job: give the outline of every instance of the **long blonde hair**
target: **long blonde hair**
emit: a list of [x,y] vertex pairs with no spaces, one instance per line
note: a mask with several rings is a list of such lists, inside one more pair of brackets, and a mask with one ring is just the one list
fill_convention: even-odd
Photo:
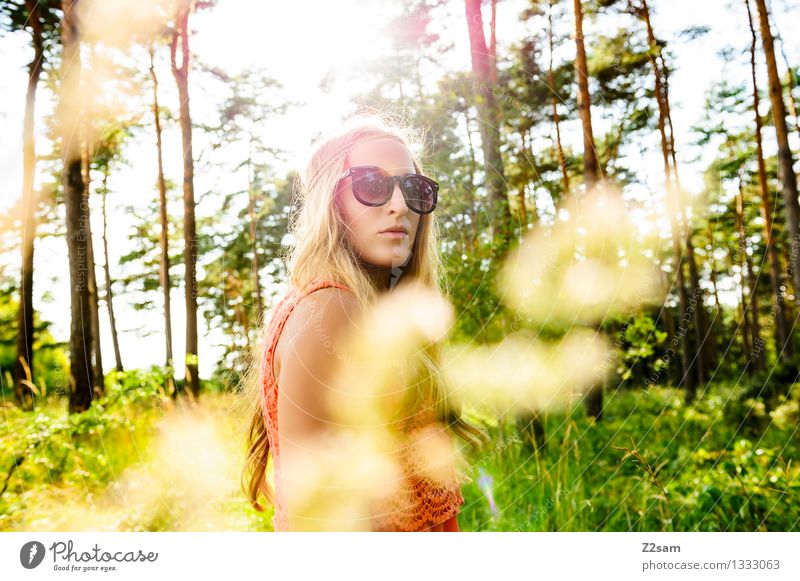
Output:
[[[347,121],[340,130],[316,143],[304,172],[293,188],[298,210],[290,217],[289,232],[294,240],[287,257],[291,287],[303,290],[315,277],[334,281],[350,289],[362,307],[367,307],[377,300],[379,292],[360,264],[351,246],[334,198],[336,186],[346,166],[350,152],[358,145],[376,139],[395,139],[407,147],[417,173],[423,173],[412,143],[416,144],[413,130],[398,123],[390,123],[384,117],[375,115],[359,115]],[[254,349],[243,382],[243,392],[251,412],[251,419],[247,435],[247,454],[242,476],[242,485],[250,503],[258,512],[265,509],[257,500],[262,493],[272,503],[272,492],[266,480],[266,472],[270,449],[262,411],[260,367],[266,338],[261,332],[261,339]],[[415,403],[432,398],[438,419],[475,448],[489,439],[485,431],[461,418],[461,407],[444,386],[438,371],[441,359],[441,344],[432,342],[419,352],[422,371],[409,401]],[[421,215],[411,255],[404,267],[395,288],[413,281],[441,293],[439,276],[441,268],[438,246],[439,227],[435,213]]]

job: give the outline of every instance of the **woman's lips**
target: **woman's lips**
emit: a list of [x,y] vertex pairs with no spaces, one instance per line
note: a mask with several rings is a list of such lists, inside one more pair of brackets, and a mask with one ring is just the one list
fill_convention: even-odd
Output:
[[392,239],[403,239],[408,235],[402,231],[384,231],[379,233],[379,235]]

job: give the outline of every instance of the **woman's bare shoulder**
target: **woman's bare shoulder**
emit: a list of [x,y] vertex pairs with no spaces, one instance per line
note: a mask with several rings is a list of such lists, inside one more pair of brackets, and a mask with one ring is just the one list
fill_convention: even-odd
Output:
[[318,358],[336,348],[334,342],[341,339],[340,335],[345,332],[348,326],[354,323],[359,311],[359,306],[355,297],[348,291],[334,287],[330,287],[317,290],[307,295],[300,300],[289,315],[277,344],[274,362],[276,377],[279,376],[281,363],[288,356],[304,358]]

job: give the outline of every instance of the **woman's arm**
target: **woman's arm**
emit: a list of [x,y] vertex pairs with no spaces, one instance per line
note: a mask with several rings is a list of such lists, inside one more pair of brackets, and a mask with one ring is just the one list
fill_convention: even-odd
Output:
[[283,491],[285,495],[290,529],[295,530],[345,530],[353,526],[336,520],[338,510],[342,505],[342,491],[333,487],[338,471],[348,470],[347,462],[336,454],[341,451],[340,437],[341,427],[337,422],[335,405],[330,405],[336,390],[336,375],[341,359],[337,355],[343,348],[358,315],[358,303],[350,293],[336,288],[324,288],[308,295],[297,304],[285,326],[278,347],[280,363],[278,374],[278,427]]

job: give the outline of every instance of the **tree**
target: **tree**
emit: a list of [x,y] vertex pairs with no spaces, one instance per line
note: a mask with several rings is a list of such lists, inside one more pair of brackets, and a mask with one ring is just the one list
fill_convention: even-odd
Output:
[[492,70],[493,61],[487,49],[480,0],[465,0],[466,15],[469,35],[476,104],[479,114],[479,126],[483,152],[485,181],[493,228],[497,243],[496,258],[501,259],[507,251],[513,236],[512,221],[505,181],[505,174],[500,146],[500,120],[494,94],[495,86],[492,79],[496,72]]
[[23,129],[23,163],[21,261],[20,293],[14,374],[14,384],[15,396],[22,409],[29,410],[33,408],[33,372],[34,314],[33,299],[34,243],[36,236],[36,220],[38,197],[34,189],[34,179],[36,167],[35,130],[35,108],[37,91],[46,56],[46,44],[54,38],[58,20],[55,10],[57,6],[51,1],[25,0],[21,2],[0,2],[0,10],[9,31],[30,29],[31,43],[34,53],[29,65]]
[[761,212],[766,250],[770,268],[770,280],[774,304],[776,309],[777,345],[776,351],[782,358],[787,359],[791,354],[792,349],[787,322],[785,304],[781,284],[780,268],[773,226],[771,195],[768,187],[762,140],[762,120],[759,110],[760,98],[756,72],[756,48],[757,38],[752,16],[749,0],[745,0],[749,26],[752,41],[750,50],[751,76],[753,88],[753,109],[755,120],[755,134],[759,188],[761,199]]
[[583,9],[581,0],[574,0],[574,17],[576,52],[575,69],[576,82],[578,89],[577,105],[582,125],[584,149],[584,182],[587,192],[596,186],[600,179],[599,169],[592,125],[591,110],[591,100],[588,82],[588,72],[583,29]]
[[793,169],[794,159],[789,143],[785,108],[780,79],[777,68],[773,39],[765,0],[755,0],[758,11],[763,51],[766,59],[772,115],[778,144],[779,175],[782,185],[782,191],[785,203],[787,229],[790,239],[790,256],[795,296],[800,290],[800,206],[796,176]]
[[174,377],[174,361],[172,345],[171,301],[170,296],[171,285],[169,275],[169,229],[167,207],[167,190],[163,167],[163,150],[162,145],[161,112],[158,99],[158,79],[154,65],[155,51],[151,43],[149,50],[150,63],[149,70],[152,83],[153,100],[152,107],[156,138],[157,160],[157,181],[159,196],[159,211],[160,231],[159,244],[160,248],[159,275],[164,304],[165,346],[165,369],[166,389],[169,396],[174,396],[176,392]]
[[555,142],[559,164],[562,174],[564,195],[568,195],[570,191],[570,183],[565,154],[561,139],[560,122],[560,117],[558,111],[558,101],[556,89],[556,77],[553,65],[553,55],[555,48],[555,38],[553,26],[553,10],[556,0],[548,0],[548,52],[549,58],[548,62],[547,85],[550,92],[550,98],[551,102],[553,123],[555,128],[556,136]]
[[[583,9],[581,0],[574,0],[574,18],[576,51],[575,70],[576,84],[578,88],[578,108],[582,125],[584,149],[584,183],[587,193],[598,185],[600,179],[597,156],[595,148],[591,115],[591,101],[588,83],[588,73],[583,30]],[[589,390],[585,397],[585,403],[587,415],[598,420],[602,418],[603,395],[603,385],[598,385]]]
[[122,357],[119,345],[118,331],[113,300],[113,285],[107,235],[108,226],[107,199],[109,192],[108,179],[113,165],[123,160],[122,152],[125,141],[130,137],[134,122],[130,120],[119,121],[115,120],[99,131],[99,137],[94,144],[90,168],[96,170],[101,176],[100,185],[97,190],[101,197],[102,225],[102,233],[104,288],[104,298],[108,312],[115,359],[115,367],[118,372],[123,371]]
[[270,119],[285,113],[290,104],[286,99],[274,95],[274,91],[281,88],[281,84],[262,71],[248,69],[235,76],[230,76],[218,71],[213,72],[230,85],[232,92],[222,104],[220,110],[220,126],[215,130],[219,141],[214,144],[215,148],[224,144],[247,143],[245,158],[233,171],[245,169],[247,177],[247,219],[249,239],[250,269],[249,277],[256,317],[248,317],[255,320],[260,316],[263,310],[263,291],[260,280],[258,223],[264,202],[262,188],[266,178],[267,165],[258,161],[283,156],[281,151],[264,145],[264,124]]
[[[90,219],[84,225],[85,231],[87,254],[87,278],[90,310],[88,314],[92,331],[90,343],[90,355],[94,394],[95,398],[103,395],[104,388],[104,377],[100,339],[99,308],[98,290],[96,278],[96,267],[93,236]],[[91,115],[86,115],[82,107],[80,120],[81,162],[82,181],[85,191],[84,195],[87,217],[91,212],[91,175],[90,170],[92,153],[90,149],[89,137],[92,123]],[[90,60],[94,52],[90,46],[88,52]],[[86,88],[82,88],[82,93],[86,92]]]
[[62,185],[66,209],[67,242],[69,259],[71,308],[69,412],[73,413],[84,411],[90,407],[93,396],[90,349],[92,344],[93,334],[90,319],[90,303],[87,273],[89,266],[87,254],[87,238],[84,226],[89,221],[88,206],[84,199],[86,192],[82,175],[80,142],[75,139],[81,121],[78,105],[80,81],[80,31],[76,7],[79,0],[62,0],[62,18],[61,25],[63,50],[61,68],[61,89],[58,106],[61,137],[61,155],[63,162]]
[[[189,73],[190,55],[188,23],[190,14],[193,8],[193,0],[179,0],[171,43],[171,66],[178,90],[180,105],[180,121],[183,150],[184,245],[186,328],[186,344],[184,388],[195,397],[199,396],[200,387],[198,373],[197,294],[196,265],[196,232],[194,186],[194,172],[192,146],[192,125],[189,101],[188,77]],[[180,64],[178,60],[178,47],[180,43]]]

